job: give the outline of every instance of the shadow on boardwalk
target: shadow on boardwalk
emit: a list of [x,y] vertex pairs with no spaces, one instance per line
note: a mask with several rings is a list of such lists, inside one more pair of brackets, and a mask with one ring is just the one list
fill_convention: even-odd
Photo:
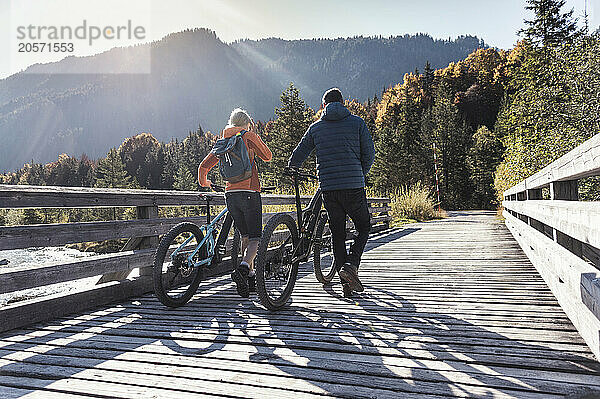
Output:
[[[312,289],[320,285],[299,283],[296,303],[278,313],[267,312],[255,303],[237,298],[227,276],[203,283],[201,293],[187,306],[174,310],[165,309],[151,295],[121,307],[105,308],[87,315],[41,325],[0,336],[0,386],[21,388],[12,392],[15,397],[36,390],[51,392],[86,392],[101,396],[161,396],[167,390],[176,396],[197,393],[254,397],[280,396],[307,393],[344,397],[460,396],[465,397],[545,397],[583,392],[599,379],[600,366],[588,357],[574,353],[565,353],[504,336],[448,314],[420,311],[415,304],[394,292],[393,287],[367,286],[365,293],[352,299],[341,298],[339,286]],[[419,230],[411,228],[374,237],[367,246],[370,251]],[[302,267],[299,278],[315,279],[309,264]],[[311,301],[320,301],[320,305],[332,303],[327,309],[311,307]],[[69,378],[69,386],[55,383]]]

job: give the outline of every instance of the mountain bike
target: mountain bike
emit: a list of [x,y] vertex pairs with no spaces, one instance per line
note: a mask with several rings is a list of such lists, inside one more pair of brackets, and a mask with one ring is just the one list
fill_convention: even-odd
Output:
[[271,217],[264,228],[255,263],[256,267],[256,288],[261,304],[270,310],[276,310],[282,308],[288,301],[292,293],[298,273],[299,263],[308,261],[312,250],[313,254],[315,275],[319,282],[329,284],[337,272],[333,258],[331,235],[326,227],[328,218],[326,211],[322,209],[322,196],[320,188],[316,191],[307,208],[303,209],[300,196],[300,182],[319,179],[313,175],[302,173],[294,169],[287,169],[283,174],[292,178],[295,192],[296,220],[289,213],[283,212],[278,213]]
[[[207,223],[200,227],[194,223],[188,222],[182,222],[172,228],[162,238],[155,254],[153,268],[154,291],[160,302],[169,307],[179,307],[185,305],[195,293],[207,269],[220,263],[226,252],[225,246],[233,221],[226,208],[221,211],[215,218],[211,220],[211,213],[210,196],[206,196],[206,211]],[[231,253],[231,261],[234,268],[238,264],[240,245],[240,235],[236,228],[234,232]],[[214,191],[223,192],[225,187],[215,185],[210,186]],[[221,221],[224,222],[219,232],[218,226]]]

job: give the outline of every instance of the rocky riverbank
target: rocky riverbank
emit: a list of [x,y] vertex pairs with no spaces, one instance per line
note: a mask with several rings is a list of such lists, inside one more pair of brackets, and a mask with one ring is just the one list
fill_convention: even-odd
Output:
[[[82,252],[74,248],[60,247],[49,247],[47,248],[33,248],[14,250],[0,251],[0,268],[5,271],[12,269],[20,269],[40,265],[64,263],[96,255],[94,252]],[[0,307],[19,301],[76,289],[86,284],[92,284],[99,278],[95,277],[94,278],[71,282],[57,284],[50,286],[36,288],[28,290],[5,294],[0,294]],[[1,260],[5,260],[9,262],[3,265]]]

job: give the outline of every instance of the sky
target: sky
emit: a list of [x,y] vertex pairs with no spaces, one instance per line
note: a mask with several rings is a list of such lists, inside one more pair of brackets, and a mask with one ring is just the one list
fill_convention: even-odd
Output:
[[[358,35],[397,35],[427,33],[436,38],[454,38],[460,35],[476,35],[492,46],[505,49],[511,48],[518,39],[517,32],[523,25],[523,20],[531,17],[524,8],[526,0],[369,0],[195,0],[0,0],[0,78],[4,78],[34,63],[55,61],[65,56],[60,53],[17,54],[16,27],[29,24],[46,25],[77,25],[84,18],[100,26],[119,24],[131,20],[144,26],[146,35],[143,41],[159,40],[167,34],[188,28],[201,27],[212,29],[222,41],[229,42],[243,38],[258,39],[268,37],[278,37],[286,39],[348,37]],[[130,45],[136,42],[124,40],[119,42],[98,40],[93,46],[76,43],[76,55],[88,55],[104,51],[116,45]],[[600,24],[600,0],[586,0],[591,27],[595,30]],[[574,8],[576,17],[583,14],[585,0],[567,0],[567,9]]]

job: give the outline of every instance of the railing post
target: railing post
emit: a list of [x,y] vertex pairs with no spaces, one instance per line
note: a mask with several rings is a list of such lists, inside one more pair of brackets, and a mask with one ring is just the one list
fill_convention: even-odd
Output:
[[[136,209],[136,214],[138,219],[158,219],[158,206],[137,206]],[[137,247],[137,249],[153,248],[157,248],[159,243],[159,236],[150,236],[148,237],[143,237]],[[140,277],[152,277],[152,265],[149,265],[145,267],[140,267],[139,272]]]
[[[390,228],[390,221],[388,218],[383,224],[383,229],[386,230]],[[382,202],[380,205],[383,207],[391,207],[391,203],[387,202]],[[389,212],[387,211],[380,213],[380,216],[389,216]]]
[[[121,250],[122,251],[130,251],[138,249],[150,248],[154,248],[158,247],[158,236],[150,236],[148,237],[133,237],[129,239]],[[158,218],[158,206],[138,206],[136,209],[136,219],[154,219]],[[118,281],[125,280],[130,273],[130,270],[121,271],[108,273],[102,276],[96,284],[101,284],[113,281]],[[139,268],[139,275],[141,278],[152,277],[152,265],[147,265],[147,266]]]

